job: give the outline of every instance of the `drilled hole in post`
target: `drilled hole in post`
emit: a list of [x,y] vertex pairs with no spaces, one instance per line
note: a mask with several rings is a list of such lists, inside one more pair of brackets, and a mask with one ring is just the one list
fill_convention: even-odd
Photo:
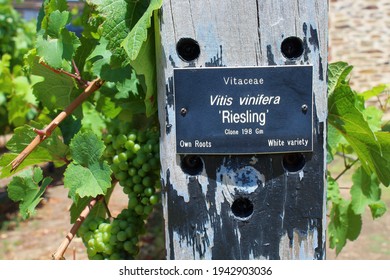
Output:
[[177,42],[176,49],[176,50],[179,56],[183,61],[190,62],[198,58],[200,54],[200,49],[199,45],[197,41],[191,38],[182,38]]
[[288,154],[284,155],[283,160],[283,166],[286,171],[291,172],[297,172],[303,169],[306,163],[305,157],[300,153],[295,153],[291,154]]
[[253,213],[254,207],[253,203],[248,198],[242,197],[238,197],[233,203],[231,207],[231,209],[234,215],[239,218],[243,218],[242,219],[250,217]]
[[181,167],[184,172],[190,175],[198,175],[202,172],[204,165],[202,160],[201,157],[194,155],[188,155],[184,157],[181,162]]
[[281,45],[281,49],[282,53],[286,58],[291,59],[296,59],[300,57],[303,53],[304,49],[303,47],[303,43],[301,39],[297,37],[289,37],[285,39],[284,39]]

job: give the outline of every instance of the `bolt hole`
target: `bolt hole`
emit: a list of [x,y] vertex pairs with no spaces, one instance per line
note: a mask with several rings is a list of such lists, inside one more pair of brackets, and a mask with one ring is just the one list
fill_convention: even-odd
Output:
[[183,158],[181,162],[181,167],[184,172],[190,175],[199,175],[202,171],[204,166],[201,157],[194,155],[188,155]]
[[301,39],[297,37],[289,37],[284,40],[283,41],[281,45],[281,50],[284,56],[289,59],[296,59],[300,57],[303,53],[304,49],[303,47],[303,43]]
[[248,198],[240,197],[241,198],[237,198],[233,203],[231,207],[231,209],[234,215],[239,218],[247,218],[253,214],[254,207],[253,204]]
[[183,61],[190,62],[198,58],[200,54],[200,49],[199,45],[197,41],[191,38],[182,38],[177,42],[176,49],[179,56]]
[[295,153],[291,154],[288,154],[284,155],[283,160],[283,166],[286,171],[291,172],[297,172],[303,169],[306,163],[305,157],[300,153]]

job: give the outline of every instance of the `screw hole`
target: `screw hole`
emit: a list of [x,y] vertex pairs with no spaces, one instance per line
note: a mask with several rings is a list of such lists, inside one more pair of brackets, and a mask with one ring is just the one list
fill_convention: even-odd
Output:
[[294,153],[292,154],[287,154],[283,156],[283,166],[286,171],[291,172],[297,172],[303,169],[306,163],[305,157],[300,153]]
[[181,167],[184,172],[190,175],[199,175],[202,171],[204,166],[201,157],[194,155],[188,155],[183,158],[181,162]]
[[235,200],[232,205],[231,208],[232,211],[235,216],[242,219],[247,218],[253,214],[254,207],[253,204],[248,198],[240,197]]
[[301,39],[297,37],[289,37],[282,41],[281,48],[282,53],[286,58],[291,59],[296,59],[300,57],[303,53],[304,49],[303,47],[303,43]]
[[198,58],[200,54],[200,49],[199,45],[197,41],[191,38],[182,38],[177,42],[176,49],[179,56],[183,61],[190,62]]

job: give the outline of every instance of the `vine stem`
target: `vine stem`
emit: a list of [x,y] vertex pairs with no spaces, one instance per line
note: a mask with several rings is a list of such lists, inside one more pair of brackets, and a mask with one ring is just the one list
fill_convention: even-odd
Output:
[[55,128],[57,128],[59,124],[77,108],[81,104],[94,92],[96,91],[103,85],[104,81],[98,78],[88,83],[88,85],[82,93],[67,107],[48,125],[42,130],[34,129],[34,131],[37,135],[31,142],[11,163],[11,172],[17,169],[27,156],[42,142],[51,135]]
[[104,199],[104,197],[100,195],[95,198],[93,198],[90,202],[84,209],[79,216],[67,235],[58,248],[54,254],[53,252],[52,259],[55,260],[61,260],[65,258],[63,256],[69,245],[73,239],[80,227],[89,214],[93,207],[95,206],[97,202]]
[[360,160],[358,159],[357,159],[350,164],[345,166],[345,168],[334,180],[336,181],[342,176],[351,168]]

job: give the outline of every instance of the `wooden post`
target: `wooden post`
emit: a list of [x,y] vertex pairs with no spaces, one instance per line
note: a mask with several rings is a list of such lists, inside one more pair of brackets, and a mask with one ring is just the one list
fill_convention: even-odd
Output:
[[[161,130],[162,198],[164,211],[167,259],[325,259],[325,233],[326,227],[325,194],[327,94],[327,0],[227,0],[223,1],[197,0],[166,0],[163,5],[159,19],[159,32],[157,40],[157,63],[159,115]],[[302,104],[302,112],[309,115],[312,122],[307,130],[311,137],[312,149],[301,151],[287,148],[287,143],[279,144],[283,147],[268,147],[268,152],[252,145],[245,148],[249,153],[234,153],[234,144],[225,148],[232,153],[220,152],[213,148],[211,153],[177,153],[177,134],[183,130],[177,121],[192,112],[185,107],[176,109],[175,98],[189,93],[180,93],[187,81],[177,74],[174,82],[174,71],[194,68],[200,70],[213,69],[217,72],[210,72],[210,88],[214,73],[220,74],[219,69],[231,69],[231,73],[254,66],[255,74],[262,73],[267,77],[263,82],[269,86],[263,93],[275,89],[274,96],[280,96],[280,102],[267,105],[273,115],[266,120],[273,123],[260,132],[266,138],[278,129],[278,117],[282,123],[290,116],[291,124],[290,129],[283,129],[286,135],[291,136],[296,126],[294,120],[300,113],[291,110],[288,104],[281,105],[288,98],[282,95],[277,84],[273,86],[269,83],[280,72],[271,72],[279,70],[298,75],[292,79],[289,74],[282,74],[295,83],[291,88],[307,84],[307,76],[312,79],[311,88],[313,103]],[[207,134],[200,123],[188,126],[189,132]],[[202,121],[205,127],[222,124],[221,120],[212,118]],[[237,100],[225,101],[219,101],[223,108]],[[188,89],[198,88],[198,82],[194,81]],[[246,136],[241,135],[234,139],[243,142]],[[290,66],[312,66],[312,68],[290,68]],[[200,72],[199,77],[207,79],[208,75]],[[187,78],[191,79],[191,72],[183,72]],[[229,98],[221,88],[220,95]],[[234,137],[226,135],[227,143]],[[210,110],[205,107],[205,115]],[[280,137],[285,142],[289,139]],[[233,90],[232,86],[224,88]]]

